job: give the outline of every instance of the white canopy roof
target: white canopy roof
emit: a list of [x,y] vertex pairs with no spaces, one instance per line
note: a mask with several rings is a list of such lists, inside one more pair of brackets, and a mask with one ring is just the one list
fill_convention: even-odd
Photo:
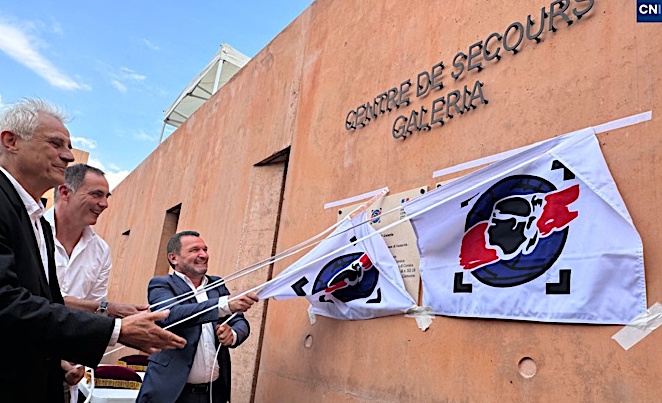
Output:
[[208,99],[223,85],[228,82],[233,75],[251,59],[249,57],[241,53],[229,45],[224,43],[216,54],[204,69],[198,74],[178,97],[176,101],[165,111],[164,123],[161,138],[166,124],[177,127],[185,121]]

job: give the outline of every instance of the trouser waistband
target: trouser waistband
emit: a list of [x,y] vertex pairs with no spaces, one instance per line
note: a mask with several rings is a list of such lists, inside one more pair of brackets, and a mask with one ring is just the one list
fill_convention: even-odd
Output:
[[194,394],[204,394],[209,393],[210,388],[210,384],[209,383],[197,384],[186,383],[184,389],[185,390],[190,392]]

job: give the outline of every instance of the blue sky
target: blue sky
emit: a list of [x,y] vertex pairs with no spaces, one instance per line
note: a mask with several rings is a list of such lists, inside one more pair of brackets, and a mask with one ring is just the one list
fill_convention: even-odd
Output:
[[61,106],[74,117],[68,125],[74,146],[90,152],[90,163],[105,170],[112,186],[124,177],[156,148],[160,136],[164,111],[213,57],[223,42],[252,58],[311,4],[312,0],[258,1],[208,1],[172,2],[149,0],[122,2],[79,0],[23,0],[0,2],[0,106],[25,97],[40,97]]

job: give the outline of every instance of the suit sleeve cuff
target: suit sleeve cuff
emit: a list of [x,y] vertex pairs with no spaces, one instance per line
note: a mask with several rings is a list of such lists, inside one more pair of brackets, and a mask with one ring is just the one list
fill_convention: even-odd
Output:
[[119,319],[115,319],[113,332],[109,341],[108,344],[109,347],[114,346],[118,341],[120,335],[121,327],[121,319],[117,318]]
[[219,317],[224,317],[232,314],[232,313],[229,307],[228,297],[226,296],[221,296],[223,297],[219,297],[218,307],[219,311]]

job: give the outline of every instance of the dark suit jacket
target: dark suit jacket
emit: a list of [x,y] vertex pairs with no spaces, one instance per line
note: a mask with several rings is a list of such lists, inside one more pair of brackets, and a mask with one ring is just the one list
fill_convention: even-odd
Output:
[[[162,403],[175,402],[181,393],[188,378],[201,334],[201,324],[211,322],[215,325],[223,323],[228,317],[219,318],[219,313],[217,309],[213,309],[208,312],[168,329],[187,340],[186,346],[182,349],[162,351],[149,357],[149,363],[137,402],[155,402]],[[170,308],[170,316],[159,325],[166,326],[212,306],[217,305],[219,297],[230,294],[227,288],[222,286],[207,291],[208,301],[199,303],[192,297]],[[189,292],[190,288],[183,280],[174,274],[153,278],[148,285],[148,301],[152,304]],[[231,367],[229,350],[225,346],[220,349],[218,359],[220,370],[220,375],[218,381],[214,383],[214,401],[230,401],[230,389]],[[250,332],[250,326],[242,314],[238,314],[228,323],[237,334],[236,344],[232,348],[244,343]],[[218,281],[220,277],[208,276],[210,283]],[[225,397],[215,392],[220,385]],[[215,336],[217,349],[219,344],[218,340]]]
[[46,278],[31,221],[18,194],[4,173],[0,172],[0,339],[3,363],[0,367],[0,396],[2,401],[41,402],[63,402],[63,373],[60,367],[60,359],[95,367],[101,359],[112,333],[114,322],[111,318],[72,310],[64,307],[58,284],[54,260],[54,245],[50,225],[42,217],[41,221],[48,251],[49,283]]

